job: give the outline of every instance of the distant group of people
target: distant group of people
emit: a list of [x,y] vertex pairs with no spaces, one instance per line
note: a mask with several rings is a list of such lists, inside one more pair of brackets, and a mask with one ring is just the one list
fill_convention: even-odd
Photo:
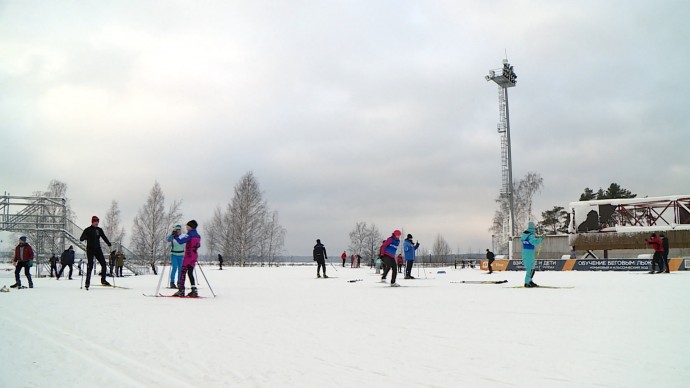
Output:
[[[390,285],[393,287],[398,287],[397,278],[397,273],[402,273],[403,267],[403,261],[405,261],[405,279],[414,279],[411,273],[415,257],[415,253],[419,246],[419,243],[414,243],[412,234],[408,234],[403,246],[403,254],[398,256],[396,261],[396,255],[400,242],[401,231],[395,230],[389,238],[383,241],[379,253],[378,258],[375,263],[377,274],[383,266],[383,272],[381,282],[386,284],[388,272],[392,273]],[[326,250],[320,239],[317,239],[313,251],[313,257],[317,264],[317,278],[321,278],[321,271],[323,271],[323,277],[327,279],[325,263],[327,256]],[[351,267],[356,268],[360,267],[361,256],[358,254],[352,254]],[[347,257],[345,250],[341,255],[342,265],[344,268]]]

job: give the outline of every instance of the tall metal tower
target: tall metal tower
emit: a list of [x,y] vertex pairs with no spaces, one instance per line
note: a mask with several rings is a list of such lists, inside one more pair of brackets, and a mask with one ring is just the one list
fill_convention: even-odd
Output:
[[516,234],[515,225],[514,208],[511,147],[508,96],[508,88],[515,86],[517,77],[507,59],[503,59],[503,68],[490,70],[489,75],[485,76],[486,81],[493,81],[499,86],[499,116],[498,131],[501,135],[502,176],[502,185],[501,196],[508,196],[509,208],[509,235],[508,244],[509,258],[513,259],[513,238]]

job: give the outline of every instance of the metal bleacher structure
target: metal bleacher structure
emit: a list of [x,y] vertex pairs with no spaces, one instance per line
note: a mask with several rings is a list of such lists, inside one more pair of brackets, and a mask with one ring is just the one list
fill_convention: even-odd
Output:
[[[0,231],[6,231],[26,235],[35,252],[35,262],[39,273],[43,270],[49,271],[49,257],[55,253],[58,257],[71,244],[76,251],[81,250],[86,253],[86,245],[78,240],[84,228],[78,226],[70,218],[66,198],[39,195],[33,196],[12,196],[5,194],[0,196]],[[123,266],[137,276],[148,272],[147,265],[144,259],[118,242],[110,241],[113,245],[112,249],[119,249],[127,259]],[[103,249],[107,262],[108,249]],[[107,248],[104,243],[102,248]]]

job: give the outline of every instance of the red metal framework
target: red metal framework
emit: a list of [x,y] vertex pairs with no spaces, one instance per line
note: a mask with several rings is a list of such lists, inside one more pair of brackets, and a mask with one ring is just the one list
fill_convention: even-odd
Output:
[[659,226],[685,224],[690,224],[690,197],[672,199],[643,201],[632,203],[621,203],[617,205],[615,210],[617,223],[609,226]]

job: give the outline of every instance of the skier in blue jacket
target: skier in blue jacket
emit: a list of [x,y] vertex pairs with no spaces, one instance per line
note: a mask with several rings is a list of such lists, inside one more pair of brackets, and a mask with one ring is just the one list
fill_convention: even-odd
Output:
[[522,256],[523,264],[526,270],[524,286],[530,288],[539,286],[532,281],[535,271],[535,247],[542,243],[542,238],[536,236],[535,224],[530,221],[526,230],[522,234],[520,240],[522,244]]
[[175,225],[172,232],[166,239],[167,241],[171,243],[171,261],[170,284],[169,288],[174,289],[178,288],[176,283],[181,273],[181,268],[183,260],[185,247],[184,243],[180,243],[174,238],[181,235],[181,225]]
[[406,263],[405,272],[405,279],[415,279],[411,274],[411,272],[415,257],[415,253],[419,245],[418,241],[415,245],[413,242],[413,237],[410,233],[405,240],[403,249],[404,257]]

